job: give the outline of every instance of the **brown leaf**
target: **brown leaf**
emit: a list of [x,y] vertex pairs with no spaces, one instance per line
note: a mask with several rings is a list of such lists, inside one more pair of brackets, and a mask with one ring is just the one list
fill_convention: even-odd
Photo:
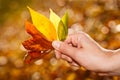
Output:
[[34,26],[34,25],[27,21],[25,25],[26,25],[26,29],[27,33],[28,33],[33,37],[27,40],[22,43],[24,47],[28,50],[28,53],[26,57],[25,56],[25,61],[26,63],[30,63],[32,61],[36,59],[40,59],[41,58],[52,50],[53,48],[51,44],[53,42],[48,41],[43,34],[38,31]]

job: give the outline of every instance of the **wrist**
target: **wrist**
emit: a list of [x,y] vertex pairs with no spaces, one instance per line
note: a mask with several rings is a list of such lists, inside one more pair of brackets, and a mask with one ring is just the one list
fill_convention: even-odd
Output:
[[104,56],[102,60],[103,65],[102,63],[101,67],[102,65],[101,70],[101,72],[109,72],[113,71],[113,67],[112,67],[114,63],[113,59],[112,61],[112,56],[114,55],[115,51],[113,50],[103,49],[101,50]]
[[119,73],[120,75],[120,51],[116,50],[111,50],[105,49],[104,51],[106,55],[106,60],[104,62],[105,65],[104,66],[105,68],[103,69],[107,72]]
[[110,59],[110,62],[108,63],[112,63],[110,65],[111,69],[112,67],[111,71],[115,73],[119,73],[120,75],[120,50],[113,50],[113,54]]

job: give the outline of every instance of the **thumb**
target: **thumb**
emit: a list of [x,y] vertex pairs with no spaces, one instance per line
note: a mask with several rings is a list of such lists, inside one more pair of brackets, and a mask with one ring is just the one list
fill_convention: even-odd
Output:
[[75,54],[77,54],[78,49],[69,45],[69,44],[59,41],[54,41],[53,40],[52,45],[54,48],[62,53],[71,57],[74,58]]

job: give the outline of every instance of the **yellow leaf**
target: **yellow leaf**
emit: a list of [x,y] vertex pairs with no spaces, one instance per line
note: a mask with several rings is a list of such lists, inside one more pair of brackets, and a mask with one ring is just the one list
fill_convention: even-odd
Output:
[[62,41],[66,38],[68,31],[68,13],[66,12],[63,16],[61,21],[61,18],[50,9],[50,20],[53,24],[57,32],[57,40],[62,40]]
[[61,41],[65,40],[66,36],[67,36],[68,28],[68,15],[66,12],[64,15],[62,18],[62,19],[58,16],[51,10],[50,11],[50,20],[43,15],[35,11],[28,7],[28,8],[30,12],[33,24],[27,21],[26,22],[26,29],[27,33],[28,33],[33,37],[31,38],[30,39],[23,42],[23,46],[28,50],[28,53],[26,57],[25,58],[25,62],[29,63],[34,60],[39,59],[43,57],[47,54],[52,50],[53,50],[52,43],[53,40],[61,40]]
[[[58,26],[61,19],[60,18],[60,17],[53,12],[51,8],[50,10],[50,20],[53,24],[56,30],[57,31],[58,31]],[[57,40],[59,40],[58,35],[57,36]],[[59,33],[57,33],[57,34],[58,34]]]
[[56,30],[55,30],[54,26],[50,21],[50,20],[43,15],[35,11],[28,7],[29,10],[32,18],[33,24],[38,30],[39,31],[50,41],[56,40],[57,38]]

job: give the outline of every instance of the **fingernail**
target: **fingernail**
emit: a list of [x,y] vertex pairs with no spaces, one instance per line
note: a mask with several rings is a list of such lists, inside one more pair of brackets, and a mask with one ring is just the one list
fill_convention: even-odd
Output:
[[53,40],[52,45],[55,49],[59,49],[60,45],[60,42],[58,41],[54,41]]

